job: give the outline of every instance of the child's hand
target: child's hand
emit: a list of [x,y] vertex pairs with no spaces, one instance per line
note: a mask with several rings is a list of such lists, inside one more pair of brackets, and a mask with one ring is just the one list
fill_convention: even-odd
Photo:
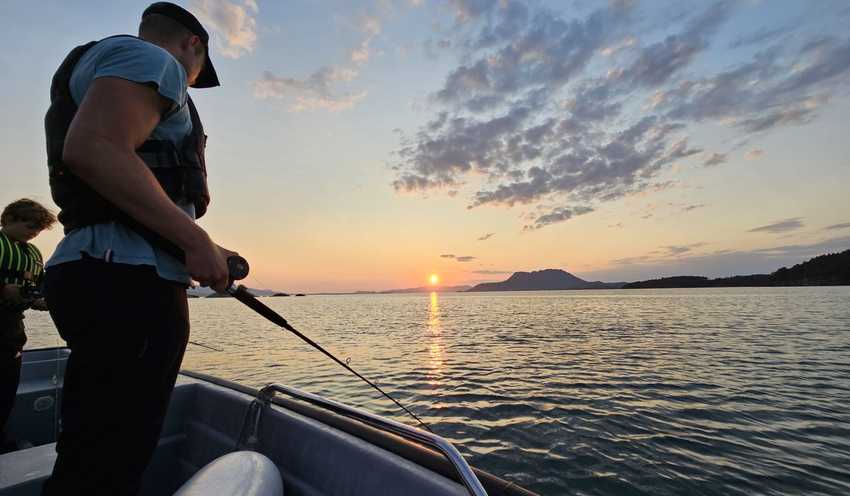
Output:
[[16,285],[12,284],[4,285],[0,291],[0,301],[1,299],[4,306],[18,306],[24,303],[21,297],[20,288]]

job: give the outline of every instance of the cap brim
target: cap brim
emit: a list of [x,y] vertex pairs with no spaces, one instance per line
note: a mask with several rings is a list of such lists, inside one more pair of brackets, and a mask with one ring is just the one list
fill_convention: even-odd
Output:
[[197,88],[207,88],[221,86],[216,72],[209,56],[209,49],[207,48],[204,65],[194,84],[190,87]]

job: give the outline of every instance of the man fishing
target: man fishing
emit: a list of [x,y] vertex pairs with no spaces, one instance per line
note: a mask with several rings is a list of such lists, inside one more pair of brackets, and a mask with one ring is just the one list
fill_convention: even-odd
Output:
[[24,310],[31,308],[38,310],[47,310],[44,300],[39,294],[43,272],[42,254],[37,247],[29,242],[42,231],[51,227],[56,221],[55,216],[39,203],[29,199],[21,199],[6,205],[0,217],[0,453],[16,449],[15,442],[3,433],[13,407],[20,378],[22,350],[27,340],[24,323]]
[[143,473],[155,449],[190,330],[185,289],[192,279],[222,292],[228,283],[227,256],[234,254],[220,247],[193,221],[205,213],[209,202],[204,154],[206,135],[186,88],[219,87],[219,81],[209,56],[209,34],[189,11],[168,2],[157,2],[144,11],[137,36],[115,36],[74,48],[56,72],[51,87],[51,104],[45,119],[51,192],[60,209],[59,219],[67,233],[46,265],[45,294],[55,325],[71,351],[64,380],[56,464],[42,495],[130,495],[138,493]]

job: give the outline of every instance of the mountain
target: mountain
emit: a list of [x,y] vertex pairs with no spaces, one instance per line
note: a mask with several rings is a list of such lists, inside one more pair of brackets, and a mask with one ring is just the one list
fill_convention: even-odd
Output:
[[516,272],[505,281],[492,283],[480,283],[467,291],[473,292],[494,291],[514,291],[592,289],[615,289],[621,287],[625,283],[606,283],[598,281],[590,282],[579,278],[565,271],[558,269],[545,269],[540,271],[524,272]]
[[362,290],[350,292],[330,292],[310,293],[314,295],[368,295],[391,294],[425,293],[440,292],[461,292],[469,290],[470,286],[466,285],[458,286],[427,286],[408,288],[391,289],[374,291],[375,290]]
[[770,274],[757,274],[710,279],[702,276],[677,276],[630,283],[622,287],[626,289],[659,288],[731,287],[790,286],[825,285],[850,285],[850,249],[843,252],[818,256],[807,261],[789,268],[783,267]]
[[207,297],[215,292],[211,289],[206,287],[202,287],[198,286],[199,287],[194,287],[187,289],[187,296],[192,297]]
[[[409,293],[419,293],[442,292],[459,292],[466,291],[471,287],[464,285],[462,286],[444,286],[422,287],[394,289],[370,292],[376,294],[386,294]],[[371,293],[360,291],[359,294]]]
[[[230,295],[226,294],[220,294],[207,287],[196,287],[187,289],[187,296],[191,298],[220,297],[226,297]],[[247,288],[250,294],[258,297],[271,296],[277,292],[271,290],[263,289]]]

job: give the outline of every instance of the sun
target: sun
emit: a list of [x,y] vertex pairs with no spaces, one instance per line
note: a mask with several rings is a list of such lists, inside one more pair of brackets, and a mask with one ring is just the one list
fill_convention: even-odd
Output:
[[439,276],[436,274],[431,274],[429,278],[430,283],[431,285],[435,285],[439,283]]

